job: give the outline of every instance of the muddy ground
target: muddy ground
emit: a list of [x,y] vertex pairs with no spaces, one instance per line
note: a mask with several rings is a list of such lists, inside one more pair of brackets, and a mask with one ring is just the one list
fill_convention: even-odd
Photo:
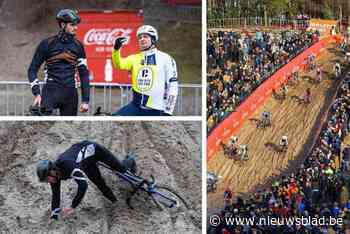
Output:
[[[201,137],[201,122],[77,122],[65,122],[0,122],[1,157],[0,164],[0,233],[201,233],[201,159],[200,155]],[[123,183],[106,169],[101,169],[104,178],[115,194],[118,200],[115,205],[106,200],[95,186],[89,182],[89,188],[82,202],[71,217],[51,223],[49,222],[51,191],[49,185],[45,183],[39,183],[35,173],[36,161],[47,158],[54,160],[57,155],[65,150],[73,144],[84,139],[93,140],[104,145],[116,155],[121,157],[131,150],[137,155],[136,160],[140,172],[146,177],[153,174],[159,183],[171,186],[187,200],[191,207],[189,210],[161,211],[151,202],[147,196],[141,195],[133,201],[134,210],[129,209],[125,202],[125,198],[130,191],[130,187]],[[76,191],[76,183],[70,180],[62,183],[61,194],[62,207],[69,206]]]
[[[340,60],[341,56],[338,50],[334,49],[335,44],[331,44],[322,53],[318,60],[318,64],[320,64],[325,72],[322,82],[319,85],[315,80],[315,72],[302,74],[299,84],[294,87],[290,87],[286,99],[282,101],[275,98],[271,97],[260,107],[255,112],[236,134],[238,137],[239,144],[246,144],[248,147],[249,161],[242,163],[238,163],[226,158],[221,151],[208,162],[208,170],[215,173],[220,176],[217,192],[208,194],[208,209],[220,208],[223,207],[223,192],[226,186],[229,186],[235,195],[243,196],[264,186],[272,178],[292,171],[299,166],[309,150],[317,129],[322,121],[323,114],[329,106],[337,85],[337,82],[332,78],[334,73],[333,68],[335,61]],[[265,129],[257,129],[256,124],[263,111],[268,111],[272,113],[272,127]],[[279,153],[276,149],[280,139],[283,135],[287,135],[289,143],[288,151],[285,153]],[[298,99],[302,98],[307,88],[311,88],[311,103],[307,105],[298,103]]]

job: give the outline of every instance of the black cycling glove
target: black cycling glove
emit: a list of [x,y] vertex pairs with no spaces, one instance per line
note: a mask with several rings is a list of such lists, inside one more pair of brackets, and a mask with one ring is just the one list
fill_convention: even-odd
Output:
[[122,46],[123,44],[127,39],[124,37],[120,37],[116,39],[114,44],[114,48],[115,50],[119,50]]

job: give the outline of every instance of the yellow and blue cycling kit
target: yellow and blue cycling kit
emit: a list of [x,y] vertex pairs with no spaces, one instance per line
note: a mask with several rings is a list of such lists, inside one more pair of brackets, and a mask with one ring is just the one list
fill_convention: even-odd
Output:
[[178,92],[178,87],[177,70],[175,60],[169,55],[154,48],[147,51],[143,51],[139,53],[131,55],[122,59],[120,50],[113,50],[112,57],[113,65],[117,68],[124,70],[130,70],[132,79],[131,81],[133,94],[133,103],[141,108],[159,110],[171,115],[174,109]]

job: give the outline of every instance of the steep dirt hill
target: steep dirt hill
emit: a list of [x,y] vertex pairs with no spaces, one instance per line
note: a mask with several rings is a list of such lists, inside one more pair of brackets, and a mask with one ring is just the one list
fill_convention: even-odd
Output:
[[[1,157],[0,164],[0,233],[201,233],[201,175],[200,158],[201,126],[200,122],[123,122],[0,122]],[[121,158],[127,152],[132,151],[137,155],[136,160],[140,172],[145,177],[153,174],[158,182],[172,187],[186,199],[191,206],[191,210],[159,211],[149,198],[141,194],[133,202],[135,209],[130,211],[125,202],[125,198],[130,191],[129,185],[123,183],[107,170],[101,169],[104,178],[115,194],[118,200],[117,204],[113,205],[103,197],[99,190],[90,181],[88,190],[83,201],[76,210],[75,214],[65,219],[61,219],[57,222],[49,223],[51,192],[49,186],[44,183],[39,183],[35,173],[36,162],[40,159],[48,158],[52,160],[71,145],[85,139],[93,140],[105,146]],[[62,207],[68,207],[76,191],[76,183],[69,180],[62,184],[61,193]]]
[[[338,51],[334,49],[335,45],[331,44],[324,51],[318,61],[325,72],[322,83],[318,84],[315,81],[315,72],[303,74],[299,84],[295,87],[290,88],[286,99],[282,102],[272,97],[267,100],[262,106],[257,109],[251,118],[244,123],[242,127],[237,133],[239,144],[244,144],[248,145],[249,159],[247,162],[240,164],[229,159],[224,156],[222,151],[213,157],[208,163],[208,170],[217,173],[221,178],[216,192],[208,194],[208,208],[219,208],[223,206],[223,192],[226,186],[229,186],[236,195],[244,195],[261,186],[266,184],[271,178],[292,171],[299,166],[310,148],[312,140],[316,137],[316,130],[322,121],[321,116],[329,106],[334,93],[335,93],[336,83],[331,77],[333,77],[333,67],[336,60],[340,59]],[[272,113],[272,127],[265,129],[256,129],[256,120],[259,119],[263,111],[268,111]],[[287,153],[279,153],[276,149],[280,139],[284,135],[288,136],[289,147]],[[310,105],[300,104],[296,101],[303,96],[307,88],[311,89],[312,98]]]

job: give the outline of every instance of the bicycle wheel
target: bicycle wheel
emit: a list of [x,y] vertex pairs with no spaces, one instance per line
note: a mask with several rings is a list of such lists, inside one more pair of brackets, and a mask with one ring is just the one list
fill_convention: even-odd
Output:
[[158,208],[162,210],[165,208],[177,210],[178,209],[189,209],[189,207],[185,199],[183,198],[176,192],[171,188],[167,186],[163,185],[157,185],[155,190],[151,195],[153,201],[154,201]]

